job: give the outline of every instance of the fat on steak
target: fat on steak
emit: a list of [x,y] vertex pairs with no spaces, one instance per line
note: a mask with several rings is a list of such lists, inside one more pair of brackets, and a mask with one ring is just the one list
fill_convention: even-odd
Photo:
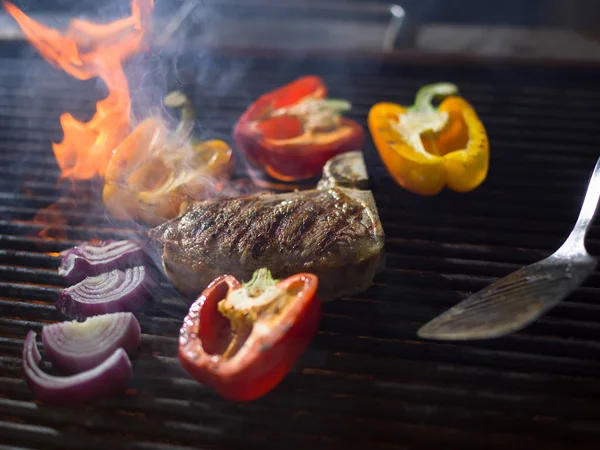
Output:
[[[324,175],[318,189],[280,194],[267,193],[236,198],[218,198],[192,204],[184,214],[151,230],[150,236],[162,257],[163,270],[179,291],[190,294],[200,293],[216,276],[230,274],[245,282],[257,268],[268,267],[276,279],[302,272],[315,273],[319,278],[319,297],[324,301],[355,294],[368,288],[383,264],[384,234],[371,191],[343,187],[336,180],[334,168],[347,166],[333,161],[324,170]],[[358,165],[358,176],[349,176],[345,167],[344,185],[350,179],[363,183],[366,176],[360,152],[353,152],[344,156],[345,162],[354,157]]]

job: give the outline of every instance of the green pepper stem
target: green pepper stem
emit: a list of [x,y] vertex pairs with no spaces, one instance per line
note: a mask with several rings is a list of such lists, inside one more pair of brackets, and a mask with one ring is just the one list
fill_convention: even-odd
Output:
[[322,101],[325,106],[330,109],[334,111],[334,113],[340,114],[347,111],[351,110],[352,106],[350,102],[342,99],[324,99]]
[[271,272],[266,268],[260,268],[254,272],[252,277],[250,281],[243,283],[244,289],[245,287],[247,293],[250,297],[254,297],[259,295],[263,292],[268,288],[276,284],[278,281],[273,278]]
[[441,96],[445,97],[454,94],[458,92],[458,87],[451,83],[441,82],[443,83],[436,83],[423,86],[418,91],[415,98],[415,103],[409,110],[420,112],[432,112],[436,110],[433,105],[432,102],[434,98]]
[[176,90],[166,95],[163,101],[166,106],[172,108],[179,108],[181,111],[181,116],[180,121],[175,131],[177,133],[181,132],[187,129],[192,130],[195,119],[195,111],[193,106],[186,95],[182,91]]

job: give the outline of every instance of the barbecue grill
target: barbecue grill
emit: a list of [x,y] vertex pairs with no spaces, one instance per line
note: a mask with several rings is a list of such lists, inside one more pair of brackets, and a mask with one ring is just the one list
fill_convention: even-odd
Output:
[[[491,169],[487,181],[468,196],[447,191],[430,199],[401,191],[387,175],[370,140],[364,148],[373,193],[386,234],[386,268],[367,292],[326,304],[319,333],[294,371],[269,395],[248,405],[226,402],[187,376],[176,358],[177,334],[187,303],[163,282],[161,295],[138,315],[144,334],[140,354],[134,361],[134,377],[125,393],[87,406],[63,408],[35,403],[21,375],[21,351],[27,330],[40,331],[43,324],[63,319],[53,306],[64,283],[57,275],[59,252],[87,239],[128,237],[141,231],[107,216],[94,197],[94,185],[83,188],[87,194],[62,201],[61,215],[67,223],[32,221],[37,211],[64,197],[71,187],[57,181],[59,173],[49,143],[62,137],[58,117],[65,109],[82,118],[91,117],[95,102],[105,94],[95,81],[81,82],[52,69],[22,44],[10,43],[1,48],[0,80],[0,449],[33,448],[141,449],[168,450],[195,448],[373,448],[405,450],[423,448],[464,449],[505,448],[597,449],[600,436],[600,277],[595,273],[572,296],[526,330],[498,340],[469,343],[424,342],[416,337],[418,327],[462,298],[515,269],[545,257],[561,244],[575,221],[590,172],[598,156],[600,110],[597,68],[542,68],[524,65],[503,66],[366,57],[352,59],[311,55],[293,59],[281,54],[242,56],[225,53],[197,63],[200,58],[178,54],[176,63],[147,57],[148,74],[167,73],[167,85],[184,89],[199,107],[197,135],[230,140],[231,127],[250,101],[265,91],[309,72],[322,76],[330,86],[331,96],[349,99],[355,106],[348,116],[364,124],[369,106],[381,100],[409,103],[419,85],[444,79],[459,84],[462,94],[473,103],[487,127],[491,144]],[[588,238],[589,252],[600,255],[600,228],[594,226]]]

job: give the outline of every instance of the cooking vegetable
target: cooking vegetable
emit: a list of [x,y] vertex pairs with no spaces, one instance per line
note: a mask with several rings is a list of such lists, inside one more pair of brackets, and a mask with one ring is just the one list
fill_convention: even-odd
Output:
[[55,368],[66,373],[77,373],[94,368],[103,362],[119,348],[123,348],[128,354],[132,354],[137,348],[141,341],[141,331],[139,323],[133,314],[129,312],[110,313],[89,318],[83,322],[64,322],[44,326],[42,330],[42,339],[46,356]]
[[150,290],[152,282],[151,277],[143,266],[137,266],[123,271],[117,269],[95,276],[88,277],[79,283],[63,290],[56,303],[56,308],[68,317],[82,321],[88,317],[115,312],[128,311],[135,311],[141,307],[150,296]]
[[317,183],[317,189],[330,189],[337,186],[340,187],[367,190],[369,183],[368,174],[362,152],[356,151],[344,153],[333,158],[325,164],[321,180]]
[[[436,195],[446,186],[455,191],[468,192],[479,186],[487,176],[489,164],[489,146],[485,128],[471,105],[464,99],[454,95],[458,88],[450,83],[438,83],[424,86],[418,91],[414,105],[408,108],[392,103],[378,103],[371,108],[368,120],[371,133],[382,160],[395,181],[407,190],[424,195]],[[446,97],[437,108],[432,105],[432,100],[436,97]]]
[[234,138],[238,146],[255,167],[265,170],[270,176],[285,181],[300,180],[319,176],[324,165],[329,159],[342,152],[361,149],[364,143],[364,133],[360,125],[349,119],[340,116],[351,108],[351,104],[343,100],[327,99],[327,88],[322,80],[315,76],[305,76],[283,87],[263,95],[245,111],[234,128]]
[[118,349],[102,363],[91,369],[73,376],[63,377],[53,376],[43,372],[39,366],[41,356],[35,342],[36,332],[29,331],[26,338],[23,353],[23,368],[26,382],[37,398],[45,403],[60,405],[72,405],[97,400],[124,388],[127,382],[132,376],[132,367],[126,352],[122,349]]
[[321,313],[320,301],[316,297],[318,278],[313,274],[301,273],[280,281],[273,280],[268,269],[260,269],[255,272],[251,281],[243,285],[232,276],[224,275],[214,280],[191,307],[181,329],[179,343],[179,358],[184,368],[197,380],[213,388],[222,396],[231,400],[246,401],[255,399],[267,393],[281,381],[308,346],[318,327]]
[[107,240],[96,243],[89,242],[65,251],[62,254],[63,257],[58,270],[59,275],[64,278],[71,284],[79,282],[88,276],[95,275],[118,268],[122,269],[132,265],[141,263],[144,258],[144,253],[141,247],[129,240]]
[[190,140],[189,136],[193,128],[194,116],[193,108],[187,98],[181,92],[177,91],[166,97],[165,102],[168,106],[181,107],[183,111],[181,121],[177,129],[171,133],[163,120],[159,117],[151,117],[140,123],[132,132],[115,150],[106,171],[103,198],[104,204],[112,215],[119,219],[127,219],[140,220],[150,225],[157,225],[178,215],[182,206],[189,200],[200,200],[209,198],[221,190],[232,174],[234,162],[232,149],[224,142],[219,140],[212,140],[201,142]]

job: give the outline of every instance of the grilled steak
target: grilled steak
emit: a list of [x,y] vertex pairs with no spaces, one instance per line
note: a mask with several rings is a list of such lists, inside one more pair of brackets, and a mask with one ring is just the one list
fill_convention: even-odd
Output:
[[228,273],[246,281],[259,267],[268,267],[277,279],[300,272],[311,272],[319,277],[319,296],[324,301],[361,291],[369,287],[375,274],[382,264],[383,232],[371,192],[334,186],[329,188],[281,194],[263,194],[234,198],[210,200],[194,204],[182,215],[152,230],[151,237],[160,250],[164,271],[178,289],[187,293],[199,293],[217,276]]

